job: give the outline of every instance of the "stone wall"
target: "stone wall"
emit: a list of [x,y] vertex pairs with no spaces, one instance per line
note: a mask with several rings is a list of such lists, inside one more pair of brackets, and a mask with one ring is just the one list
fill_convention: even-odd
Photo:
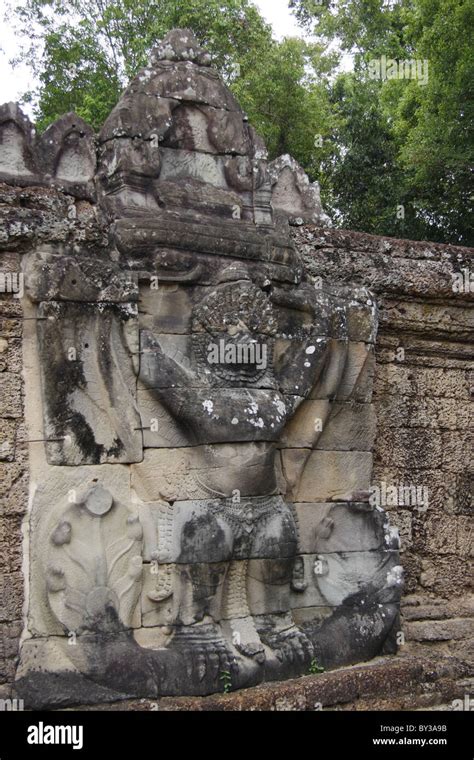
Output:
[[370,288],[375,293],[379,307],[379,329],[376,351],[374,395],[378,424],[374,455],[373,485],[384,484],[397,488],[408,486],[424,489],[415,504],[398,492],[398,504],[382,504],[390,513],[391,523],[399,527],[401,538],[401,555],[405,573],[405,594],[402,601],[402,626],[407,648],[431,652],[435,650],[464,659],[472,664],[474,660],[473,547],[473,403],[474,381],[473,349],[474,301],[468,278],[473,269],[473,250],[455,246],[393,239],[346,231],[321,229],[306,226],[292,229],[295,243],[314,275],[336,282],[357,282]]
[[[6,694],[15,679],[15,694],[35,708],[119,702],[136,710],[138,700],[197,709],[221,705],[217,692],[235,690],[222,709],[314,709],[314,699],[323,707],[410,707],[457,698],[472,687],[473,664],[471,456],[472,250],[326,229],[317,187],[288,155],[268,164],[264,145],[188,30],[174,30],[153,52],[149,67],[135,77],[97,136],[75,114],[66,114],[39,136],[15,103],[0,106],[0,327],[1,607],[0,693]],[[398,527],[406,580],[400,623],[401,576]],[[392,703],[386,686],[394,673],[401,685]],[[251,355],[255,348],[265,349],[265,362]],[[336,671],[314,682],[322,668]]]
[[[22,309],[20,301],[11,294],[1,293],[0,298],[0,693],[4,693],[1,685],[10,683],[14,678],[18,648],[18,641],[23,625],[22,614],[23,592],[22,559],[22,521],[27,509],[28,496],[27,449],[24,443],[24,423],[22,368]],[[1,255],[1,272],[15,273],[19,271],[19,255],[13,251]]]
[[[374,484],[383,481],[389,486],[411,485],[428,489],[428,508],[423,504],[384,505],[390,511],[391,523],[399,526],[406,586],[402,604],[402,629],[406,642],[399,653],[460,660],[465,669],[456,672],[461,679],[472,673],[474,616],[472,589],[472,348],[469,331],[472,320],[472,295],[452,290],[453,274],[472,267],[472,250],[458,247],[377,237],[364,234],[304,226],[291,228],[294,241],[314,275],[336,282],[355,281],[370,288],[376,294],[380,312],[374,396],[378,420],[375,454]],[[28,507],[27,451],[25,443],[21,344],[23,325],[21,301],[8,292],[0,295],[1,323],[0,346],[1,480],[0,556],[1,568],[1,658],[0,681],[2,696],[13,681],[22,626],[23,585],[21,524]],[[96,220],[93,205],[47,188],[13,188],[3,185],[0,189],[0,215],[7,234],[1,241],[1,272],[20,272],[20,256],[33,248],[44,229],[48,236],[54,228],[58,242],[78,238],[99,246],[103,231]],[[381,683],[374,675],[370,706],[393,706]],[[402,705],[409,709],[434,700],[413,690]],[[455,688],[451,677],[448,697],[462,697],[462,688]],[[66,215],[71,203],[77,211],[72,222]],[[437,675],[441,684],[447,673]],[[358,697],[353,704],[364,706]],[[206,708],[197,701],[195,709]],[[249,693],[249,707],[255,697]],[[276,691],[275,702],[283,697]]]
[[0,265],[2,291],[0,295],[0,551],[0,695],[8,697],[18,662],[19,639],[24,625],[23,611],[26,569],[24,565],[22,525],[28,510],[29,486],[28,469],[28,449],[43,446],[42,441],[32,442],[25,423],[24,374],[28,367],[31,357],[21,349],[25,330],[34,329],[35,320],[25,319],[20,293],[11,291],[17,289],[22,257],[44,240],[58,244],[80,240],[100,247],[103,231],[97,221],[92,204],[44,187],[14,187],[0,183]]
[[[190,30],[173,30],[152,51],[149,65],[132,80],[97,136],[76,114],[64,114],[40,136],[15,103],[0,106],[0,181],[5,182],[3,240],[5,250],[18,253],[18,298],[24,286],[22,334],[25,432],[22,446],[28,446],[29,493],[22,554],[26,592],[20,661],[14,687],[27,706],[46,707],[182,695],[199,697],[361,662],[397,650],[402,579],[397,537],[384,510],[369,503],[375,424],[372,393],[377,311],[372,295],[357,283],[316,285],[291,240],[289,223],[325,224],[317,187],[289,155],[269,163],[266,148]],[[14,288],[3,271],[1,284]]]

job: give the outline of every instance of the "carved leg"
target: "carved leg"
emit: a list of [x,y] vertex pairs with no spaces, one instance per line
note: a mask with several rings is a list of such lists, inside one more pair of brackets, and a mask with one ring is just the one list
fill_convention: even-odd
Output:
[[304,589],[304,579],[300,562],[296,556],[298,541],[298,531],[292,507],[281,500],[274,513],[268,518],[262,520],[259,526],[254,545],[254,553],[261,554],[262,558],[250,561],[248,572],[248,587],[251,610],[255,617],[256,628],[262,642],[272,650],[282,667],[291,666],[293,671],[307,672],[313,655],[313,647],[309,638],[295,625],[290,612],[291,602],[291,589],[298,591]]
[[223,628],[237,650],[242,654],[255,659],[261,665],[265,660],[265,652],[249,610],[247,592],[248,570],[248,560],[241,561],[233,561],[230,566],[226,583],[226,591],[222,613],[224,621]]
[[224,583],[228,569],[228,562],[212,563],[181,564],[176,566],[174,574],[173,614],[172,618],[175,625],[192,625],[209,618],[218,624],[221,614]]

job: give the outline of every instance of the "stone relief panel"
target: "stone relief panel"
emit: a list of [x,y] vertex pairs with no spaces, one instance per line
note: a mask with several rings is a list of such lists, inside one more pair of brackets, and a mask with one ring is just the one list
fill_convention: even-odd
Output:
[[32,459],[34,491],[29,522],[30,602],[16,685],[31,705],[47,706],[172,694],[206,694],[223,689],[223,678],[232,689],[307,674],[311,667],[335,667],[394,651],[402,580],[396,535],[383,512],[368,503],[376,422],[371,399],[378,314],[370,293],[358,287],[335,288],[308,274],[290,240],[288,219],[324,217],[316,190],[287,156],[269,168],[264,145],[189,30],[174,30],[155,48],[150,64],[132,81],[96,138],[70,114],[51,128],[59,147],[43,158],[73,193],[90,186],[93,166],[98,216],[108,227],[107,252],[45,246],[25,261],[26,299],[37,323],[35,343],[42,381],[30,377],[27,392],[38,398],[43,421],[44,456]]
[[135,376],[133,370],[133,354],[137,355],[138,337],[136,304],[92,304],[50,301],[41,303],[38,309],[38,340],[41,357],[44,421],[44,427],[48,460],[50,464],[73,465],[139,461],[142,456],[142,441],[140,431],[140,419],[135,402]]
[[134,615],[140,590],[140,579],[142,572],[141,540],[142,530],[137,516],[132,516],[124,505],[115,502],[109,491],[98,485],[78,497],[78,501],[64,509],[50,536],[47,556],[46,583],[49,604],[58,621],[69,631],[75,631],[79,635],[84,631],[90,630],[107,632],[116,628],[118,624],[125,627],[139,624],[139,617]]

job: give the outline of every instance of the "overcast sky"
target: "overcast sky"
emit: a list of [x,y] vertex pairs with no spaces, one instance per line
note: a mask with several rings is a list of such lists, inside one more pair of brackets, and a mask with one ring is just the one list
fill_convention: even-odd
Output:
[[[34,86],[34,80],[27,66],[18,66],[13,69],[9,64],[9,60],[18,54],[18,44],[11,26],[3,22],[6,6],[5,0],[0,0],[0,102],[18,101],[23,93]],[[261,12],[268,22],[272,24],[274,35],[278,38],[285,36],[302,36],[302,32],[288,8],[288,0],[254,0]],[[24,108],[28,113],[31,109]]]

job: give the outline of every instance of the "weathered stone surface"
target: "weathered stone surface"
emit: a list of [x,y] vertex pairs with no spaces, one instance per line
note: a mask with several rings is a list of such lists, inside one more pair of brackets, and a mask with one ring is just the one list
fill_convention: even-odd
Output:
[[133,95],[137,93],[151,95],[160,98],[165,98],[204,105],[216,108],[223,108],[230,111],[240,111],[240,107],[231,93],[222,83],[217,72],[209,67],[203,67],[190,60],[177,61],[161,60],[156,57],[157,53],[154,58],[153,67],[139,73],[131,83],[125,92]]
[[74,113],[69,113],[61,117],[48,127],[40,137],[37,148],[43,175],[61,189],[80,198],[94,199],[96,194],[93,181],[96,168],[96,154],[93,129],[80,117]]
[[0,141],[2,149],[0,153],[0,180],[5,181],[22,181],[31,182],[38,178],[37,162],[34,153],[34,129],[28,118],[24,116],[18,104],[10,102],[0,106]]
[[383,656],[369,662],[332,671],[276,683],[271,683],[226,694],[218,694],[205,697],[167,697],[156,700],[125,700],[114,705],[104,704],[81,708],[85,710],[91,709],[131,711],[226,711],[231,712],[254,711],[306,711],[311,712],[325,710],[375,711],[392,710],[409,711],[421,709],[425,710],[448,711],[465,706],[465,695],[471,688],[472,679],[463,676],[463,667],[452,657],[430,657],[424,652],[397,657]]
[[339,607],[339,605],[355,603],[355,598],[363,588],[370,597],[378,597],[385,602],[395,602],[399,599],[403,582],[402,568],[398,563],[398,552],[390,550],[378,550],[366,552],[337,552],[315,556],[315,570],[319,589],[327,604],[333,607]]
[[136,137],[150,140],[154,139],[155,147],[168,131],[172,123],[172,113],[179,104],[178,100],[162,98],[158,99],[147,94],[134,93],[133,95],[124,95],[104,123],[99,136],[100,143],[105,143],[116,138],[127,138],[132,139]]
[[26,706],[38,709],[47,705],[59,707],[71,704],[89,704],[133,697],[156,696],[158,692],[172,695],[176,690],[176,684],[188,676],[190,689],[195,695],[222,691],[221,672],[231,672],[233,689],[254,685],[260,680],[262,667],[245,662],[238,652],[217,636],[212,625],[204,624],[187,633],[183,627],[175,634],[169,647],[156,649],[140,647],[129,631],[108,639],[90,637],[78,640],[76,647],[69,647],[66,639],[58,637],[25,641],[22,647],[22,660],[17,672],[16,691],[25,701]]
[[156,396],[139,382],[137,386],[137,404],[141,419],[143,440],[143,444],[144,448],[167,448],[186,447],[188,444],[188,439],[184,432],[177,424],[170,413],[166,410],[163,404],[157,400]]
[[359,403],[369,403],[372,399],[372,389],[375,371],[375,359],[373,346],[360,342],[350,342],[348,346],[348,353],[344,373],[337,395],[337,400],[343,401],[349,400]]
[[308,223],[320,224],[324,225],[328,223],[329,219],[322,209],[320,198],[319,184],[310,182],[302,167],[289,155],[285,154],[271,162],[268,168],[270,180],[272,187],[272,205],[275,211],[285,214],[291,222],[299,224]]
[[203,183],[219,188],[225,189],[228,185],[225,172],[226,160],[221,157],[192,150],[181,150],[177,148],[165,148],[161,149],[162,162],[160,179],[177,181],[191,178]]
[[390,521],[392,528],[398,531],[400,543],[400,552],[404,552],[412,546],[413,524],[412,514],[408,510],[398,509],[394,512],[390,511]]
[[[458,524],[462,543],[457,545],[457,530],[452,529],[451,517],[460,514],[469,515],[469,505],[466,497],[468,486],[463,455],[467,449],[465,436],[456,434],[466,430],[466,402],[469,397],[463,394],[470,387],[460,347],[458,357],[447,358],[433,354],[416,356],[416,352],[406,351],[411,360],[399,369],[393,366],[395,350],[378,357],[378,368],[383,374],[375,401],[381,413],[382,431],[378,446],[382,446],[387,431],[394,428],[425,427],[423,420],[425,415],[434,437],[440,437],[439,429],[451,431],[454,435],[445,439],[446,444],[441,461],[450,470],[423,469],[421,482],[429,484],[430,493],[429,510],[426,517],[411,508],[389,507],[397,524],[401,515],[409,528],[416,547],[407,547],[408,555],[404,561],[418,588],[418,578],[436,599],[443,592],[451,594],[454,606],[457,598],[462,605],[462,593],[469,581],[470,571],[464,555],[469,535],[469,523]],[[412,457],[405,456],[403,465],[391,469],[387,452],[384,480],[394,483],[417,482],[416,466],[418,461],[416,448],[412,446],[414,450]],[[298,624],[307,623],[312,617],[320,623],[328,618],[328,608],[307,607],[298,612]],[[426,343],[427,351],[444,351],[442,343],[437,344]],[[400,375],[409,393],[403,394],[395,383]],[[453,618],[460,617],[455,607],[446,608],[446,614]],[[398,316],[394,308],[389,315],[393,325]],[[457,639],[454,646],[460,651],[463,639]],[[389,381],[385,369],[389,364],[392,370]],[[404,440],[407,448],[411,439],[407,431]],[[411,343],[419,352],[421,343]],[[388,671],[385,664],[382,672],[385,679]],[[440,620],[433,612],[429,619]],[[439,521],[438,515],[442,515],[447,521]],[[359,699],[358,705],[363,707],[365,703]],[[442,646],[450,645],[447,639]],[[239,694],[234,699],[244,699]],[[393,437],[387,443],[387,451]],[[283,697],[280,706],[286,702]],[[426,545],[426,535],[430,542]]]
[[0,461],[13,461],[15,457],[15,450],[16,440],[17,424],[15,420],[9,419],[2,419],[2,425],[0,429]]
[[0,339],[0,372],[12,372],[16,374],[20,374],[22,367],[22,351],[21,340],[9,337]]
[[[9,358],[0,374],[11,373],[15,400],[3,416],[11,421],[7,437],[16,440],[14,453],[3,462],[6,498],[20,493],[27,470],[18,450],[29,440],[30,510],[24,526],[28,601],[17,688],[31,706],[63,706],[71,703],[182,694],[200,695],[303,675],[317,662],[332,668],[394,650],[402,576],[395,535],[384,512],[368,504],[375,422],[371,398],[377,318],[374,298],[356,276],[321,283],[309,265],[304,271],[283,216],[323,218],[317,190],[290,158],[268,167],[265,147],[189,30],[173,30],[154,50],[150,63],[132,81],[96,139],[89,128],[71,113],[60,119],[37,142],[40,188],[0,190],[0,244],[18,257],[7,265],[26,273],[25,321],[19,306],[2,307],[3,340],[23,340],[27,430],[19,434],[22,395],[18,359]],[[20,618],[18,587],[20,551],[6,556],[4,533],[17,530],[22,509],[2,512],[7,522],[0,526],[0,560],[14,592],[5,616],[12,623]],[[459,446],[446,437],[446,464],[453,469]],[[17,171],[14,182],[29,184]]]
[[[280,275],[281,279],[295,284],[301,280],[301,268],[299,258],[289,240],[277,230],[265,230],[264,236],[255,226],[243,221],[236,234],[236,220],[231,221],[213,216],[212,227],[204,226],[191,214],[181,216],[172,211],[155,214],[152,219],[132,216],[119,220],[115,227],[115,239],[119,251],[126,256],[128,267],[139,256],[141,269],[150,269],[151,274],[160,275],[156,265],[161,264],[165,271],[163,279],[188,282],[202,281],[201,262],[205,260],[204,253],[225,258],[223,262],[212,258],[212,284],[216,279],[216,266],[227,267],[233,263],[230,259],[243,259],[247,262],[258,261],[274,267],[270,271]],[[166,269],[171,270],[166,277]],[[201,254],[197,261],[196,254]],[[170,276],[174,269],[174,277]]]
[[[206,386],[201,374],[197,374],[194,367],[189,367],[185,352],[178,349],[173,357],[166,353],[164,340],[160,342],[143,331],[142,336],[142,358],[140,379],[173,416],[179,416],[181,429],[185,432],[189,444],[218,443],[229,441],[275,441],[288,418],[303,400],[300,396],[284,395],[276,390],[252,388],[248,378],[242,376],[248,366],[244,362],[243,373],[239,374],[239,364],[229,370],[237,376],[236,387],[219,388]],[[308,372],[318,370],[310,362],[301,361],[310,365]],[[259,371],[258,365],[250,365],[251,371]],[[224,363],[226,370],[230,366]]]
[[26,511],[26,506],[22,501],[22,497],[24,500],[25,488],[27,481],[27,469],[26,462],[22,462],[20,456],[20,446],[17,451],[19,452],[14,461],[0,464],[1,481],[0,486],[1,510],[5,515],[12,511]]
[[212,58],[210,54],[200,46],[191,30],[187,29],[173,29],[152,49],[152,64],[162,60],[175,62],[182,61],[190,61],[201,66],[210,66]]
[[448,621],[442,620],[430,620],[426,622],[417,621],[406,623],[405,626],[406,635],[409,640],[426,641],[442,641],[457,640],[472,637],[474,628],[474,619],[464,618],[457,619],[453,618]]
[[430,398],[418,396],[404,395],[400,397],[390,395],[381,397],[378,401],[378,408],[385,421],[386,425],[391,428],[428,428],[439,435],[441,431],[447,430],[456,431],[467,431],[471,428],[474,421],[474,412],[471,404],[463,404],[452,398]]
[[357,501],[357,496],[369,492],[372,464],[372,454],[368,452],[312,451],[301,449],[284,449],[281,453],[284,473],[290,489],[291,498],[296,502],[333,501]]
[[0,579],[0,622],[7,622],[17,620],[21,620],[22,613],[23,581],[21,570],[18,569],[14,572],[2,575]]
[[211,563],[227,561],[232,558],[239,560],[268,557],[285,559],[295,555],[296,539],[294,516],[289,506],[284,504],[280,496],[243,498],[239,501],[227,499],[176,501],[171,505],[165,502],[140,505],[141,522],[145,527],[145,559],[168,563]]
[[287,448],[309,448],[315,446],[327,424],[331,414],[331,406],[329,400],[307,400],[303,402],[285,428],[281,438],[281,446]]
[[[469,522],[457,525],[457,515],[472,516],[472,486],[467,452],[471,449],[468,432],[470,425],[470,359],[472,352],[466,340],[465,329],[470,320],[469,293],[453,290],[454,274],[462,269],[470,269],[472,250],[429,243],[372,238],[361,233],[294,228],[292,232],[312,274],[332,279],[338,270],[340,278],[349,280],[357,269],[360,281],[376,292],[380,306],[381,333],[378,340],[374,400],[378,413],[379,435],[376,441],[374,482],[382,481],[396,487],[420,487],[426,491],[427,510],[421,505],[402,502],[388,505],[392,522],[400,528],[407,588],[431,594],[433,599],[450,597],[456,600],[448,617],[457,618],[470,584],[472,567],[466,559],[472,549],[472,528]],[[430,651],[438,646],[432,641]]]
[[432,553],[441,555],[454,553],[461,557],[473,557],[474,539],[472,528],[472,518],[459,516],[453,517],[445,515],[428,515],[424,525],[425,537],[427,548]]
[[[415,241],[373,236],[366,233],[343,230],[331,230],[307,226],[292,228],[292,236],[305,259],[307,269],[311,274],[332,282],[350,281],[355,278],[378,295],[385,296],[396,295],[399,299],[412,300],[415,296],[424,299],[453,299],[453,274],[470,268],[473,249],[454,245],[446,245],[424,241]],[[455,293],[456,301],[470,301],[470,291]]]
[[385,525],[389,523],[383,512],[375,510],[366,503],[335,503],[295,503],[300,542],[300,549],[304,554],[340,552],[349,551],[369,551],[382,548],[385,541]]
[[96,165],[95,143],[93,130],[76,114],[68,113],[49,126],[41,136],[37,136],[32,125],[16,103],[8,103],[0,106],[0,126],[2,150],[0,154],[0,180],[19,186],[32,186],[34,193],[37,185],[49,185],[80,199],[95,200],[94,176]]
[[115,218],[125,213],[146,211],[153,212],[158,211],[158,200],[154,191],[154,180],[159,174],[161,166],[160,154],[150,141],[137,138],[115,138],[108,141],[100,148],[98,178],[100,183],[99,190],[102,195],[102,203],[110,218]]
[[261,442],[221,444],[205,446],[145,450],[144,461],[131,467],[131,482],[139,498],[146,502],[161,500],[169,501],[198,499],[219,497],[258,496],[275,493],[277,489],[273,460],[273,451],[271,446]]
[[140,321],[144,328],[160,334],[188,334],[191,326],[191,314],[192,304],[188,289],[180,288],[177,284],[169,283],[159,283],[157,288],[146,286],[140,288],[139,308],[141,316]]
[[472,311],[459,304],[431,304],[429,310],[423,302],[392,301],[387,299],[381,314],[381,324],[394,326],[401,332],[423,332],[427,339],[449,339],[459,341],[469,341],[472,330],[473,316]]
[[376,339],[378,324],[378,311],[373,297],[368,290],[362,288],[358,289],[341,289],[341,295],[345,295],[349,301],[347,309],[347,323],[348,337],[351,341],[358,342],[374,343]]
[[[133,521],[134,511],[130,509],[131,500],[129,477],[126,466],[121,465],[104,465],[100,467],[48,467],[48,480],[36,485],[31,514],[27,527],[29,535],[32,539],[29,561],[29,582],[31,593],[29,608],[29,631],[34,635],[65,635],[65,630],[78,631],[85,621],[87,615],[85,602],[87,594],[91,593],[88,612],[93,613],[94,587],[101,587],[100,578],[108,573],[114,587],[111,597],[118,611],[117,599],[127,582],[121,588],[116,585],[128,573],[128,563],[136,552],[132,551],[141,540],[141,527]],[[128,550],[112,564],[119,546]],[[65,605],[65,601],[73,601],[72,608]],[[106,578],[102,590],[109,585]],[[74,601],[74,586],[78,591]],[[100,590],[95,596],[100,597]]]
[[416,371],[410,366],[383,365],[378,368],[374,387],[375,391],[386,396],[391,394],[402,397],[409,396],[421,396],[428,398],[455,399],[466,402],[470,401],[469,386],[469,380],[466,372],[461,369],[447,372],[444,368],[420,368]]
[[312,571],[314,560],[312,556],[305,557],[299,556],[298,559],[304,569],[304,590],[301,586],[295,586],[294,565],[282,558],[277,566],[265,559],[252,560],[249,564],[249,574],[251,581],[248,586],[248,605],[252,614],[257,615],[279,614],[284,615],[288,609],[309,607],[324,610],[323,617],[331,614],[332,610],[321,591]]
[[330,451],[335,450],[345,451],[349,450],[360,451],[372,451],[376,432],[376,413],[373,405],[354,402],[345,402],[343,403],[336,403],[332,406],[331,415],[324,426],[317,443],[317,448]]
[[242,114],[236,111],[230,111],[204,106],[197,107],[193,105],[186,106],[180,105],[173,114],[173,122],[169,132],[163,142],[164,146],[180,149],[206,152],[218,154],[234,154],[247,155],[250,149],[249,130]]
[[107,243],[103,222],[98,220],[96,210],[90,202],[75,199],[53,187],[39,187],[36,183],[31,187],[17,187],[0,183],[0,250],[25,252],[42,243],[59,245],[81,243],[81,246],[94,247],[95,251],[103,249]]
[[457,617],[472,617],[474,613],[474,597],[472,594],[456,599],[449,599],[424,593],[426,594],[418,594],[406,595],[403,599],[402,610],[404,619],[409,620],[439,620]]
[[126,303],[138,300],[138,287],[133,275],[120,271],[112,262],[102,261],[90,256],[80,256],[72,254],[67,256],[41,251],[38,255],[27,257],[24,266],[25,283],[28,295],[33,302],[54,301],[62,301],[110,303]]
[[49,545],[46,557],[46,587],[49,604],[55,616],[68,632],[74,631],[77,635],[84,632],[108,633],[123,627],[139,626],[140,622],[137,606],[142,570],[141,543],[142,531],[137,515],[133,515],[122,503],[115,502],[110,492],[97,483],[85,492],[77,494],[76,502],[64,508],[49,537]]
[[140,420],[135,404],[135,384],[131,352],[137,354],[136,306],[130,304],[116,305],[100,304],[99,308],[92,305],[60,302],[45,302],[39,307],[38,334],[40,347],[44,406],[44,432],[50,464],[76,465],[88,463],[140,461],[142,457],[142,440],[140,430]]
[[18,374],[3,371],[0,375],[0,416],[8,418],[20,418],[22,414],[21,391],[21,379]]

